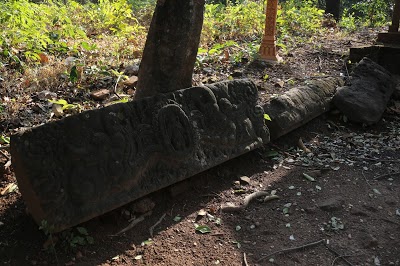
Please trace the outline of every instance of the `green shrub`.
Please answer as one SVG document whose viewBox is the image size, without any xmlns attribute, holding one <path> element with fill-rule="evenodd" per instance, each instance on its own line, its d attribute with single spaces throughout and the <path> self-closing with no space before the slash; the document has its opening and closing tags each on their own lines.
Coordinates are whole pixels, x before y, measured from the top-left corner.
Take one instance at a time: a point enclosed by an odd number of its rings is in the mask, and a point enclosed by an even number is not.
<svg viewBox="0 0 400 266">
<path fill-rule="evenodd" d="M 76 52 L 78 46 L 91 35 L 103 37 L 109 35 L 126 38 L 127 41 L 132 38 L 145 36 L 145 28 L 139 24 L 138 20 L 133 15 L 132 10 L 132 6 L 128 4 L 127 0 L 99 0 L 98 4 L 91 3 L 81 4 L 72 0 L 68 0 L 66 5 L 59 1 L 54 1 L 50 0 L 40 3 L 33 3 L 27 0 L 7 0 L 0 3 L 0 29 L 2 33 L 0 36 L 0 55 L 14 61 L 36 61 L 40 59 L 39 54 L 45 52 L 58 55 L 67 53 L 71 51 Z M 83 43 L 87 44 L 87 40 Z"/>
</svg>

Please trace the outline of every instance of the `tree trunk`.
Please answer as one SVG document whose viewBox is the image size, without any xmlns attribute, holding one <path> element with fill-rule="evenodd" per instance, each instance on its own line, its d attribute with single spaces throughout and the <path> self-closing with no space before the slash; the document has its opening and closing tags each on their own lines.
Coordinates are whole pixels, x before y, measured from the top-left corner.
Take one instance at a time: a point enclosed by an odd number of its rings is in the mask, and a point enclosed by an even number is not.
<svg viewBox="0 0 400 266">
<path fill-rule="evenodd" d="M 326 3 L 325 14 L 332 14 L 336 21 L 338 21 L 340 18 L 340 0 L 326 0 Z"/>
<path fill-rule="evenodd" d="M 205 0 L 158 0 L 148 34 L 140 67 L 138 77 L 137 89 L 135 98 L 138 99 L 145 97 L 152 96 L 158 93 L 165 93 L 189 87 L 192 85 L 192 76 L 198 48 L 203 21 L 204 8 Z"/>
<path fill-rule="evenodd" d="M 389 32 L 398 32 L 399 28 L 400 12 L 400 0 L 396 0 L 394 5 L 392 19 L 392 24 L 389 28 Z"/>
</svg>

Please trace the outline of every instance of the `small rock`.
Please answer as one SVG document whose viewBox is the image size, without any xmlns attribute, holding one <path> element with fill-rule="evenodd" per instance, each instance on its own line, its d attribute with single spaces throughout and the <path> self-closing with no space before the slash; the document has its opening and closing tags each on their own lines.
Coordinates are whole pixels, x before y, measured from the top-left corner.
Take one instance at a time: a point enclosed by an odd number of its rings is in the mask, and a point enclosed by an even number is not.
<svg viewBox="0 0 400 266">
<path fill-rule="evenodd" d="M 71 66 L 78 60 L 79 60 L 78 58 L 74 57 L 67 57 L 64 62 L 66 64 L 64 65 Z"/>
<path fill-rule="evenodd" d="M 234 181 L 233 185 L 235 185 L 233 186 L 239 188 L 240 186 L 240 181 Z"/>
<path fill-rule="evenodd" d="M 278 81 L 273 85 L 276 87 L 283 88 L 284 86 L 284 81 L 280 80 Z"/>
<path fill-rule="evenodd" d="M 151 210 L 155 207 L 155 203 L 149 198 L 144 198 L 136 202 L 132 203 L 131 208 L 133 212 L 138 213 L 146 213 Z"/>
<path fill-rule="evenodd" d="M 212 68 L 206 67 L 204 69 L 203 67 L 203 72 L 208 74 L 212 74 L 214 71 Z"/>
<path fill-rule="evenodd" d="M 231 75 L 233 77 L 237 77 L 235 78 L 242 77 L 243 76 L 243 72 L 239 70 L 235 70 Z"/>
<path fill-rule="evenodd" d="M 138 77 L 136 76 L 130 76 L 132 77 L 128 77 L 130 78 L 122 82 L 122 84 L 128 87 L 135 87 L 137 83 L 138 79 Z"/>
<path fill-rule="evenodd" d="M 49 90 L 45 90 L 40 92 L 37 94 L 38 99 L 43 100 L 49 100 L 57 98 L 57 94 L 53 92 L 47 91 Z"/>
<path fill-rule="evenodd" d="M 250 184 L 251 181 L 249 177 L 247 176 L 242 176 L 241 178 L 240 176 L 240 181 L 246 183 L 246 184 Z"/>
<path fill-rule="evenodd" d="M 38 103 L 32 106 L 32 110 L 37 113 L 46 112 L 46 109 L 42 104 Z"/>
<path fill-rule="evenodd" d="M 110 91 L 107 89 L 99 89 L 101 90 L 92 91 L 90 95 L 92 99 L 99 101 L 101 101 L 105 99 L 110 95 Z"/>
<path fill-rule="evenodd" d="M 377 239 L 373 236 L 370 234 L 365 233 L 365 234 L 360 237 L 360 241 L 363 247 L 366 248 L 372 248 L 377 247 L 379 243 Z"/>
<path fill-rule="evenodd" d="M 52 107 L 52 111 L 56 117 L 62 117 L 64 113 L 61 105 L 57 104 L 53 104 Z"/>
<path fill-rule="evenodd" d="M 129 65 L 125 68 L 124 73 L 124 75 L 131 76 L 137 76 L 139 71 L 139 65 L 135 64 L 131 65 Z"/>
<path fill-rule="evenodd" d="M 309 214 L 313 214 L 316 213 L 316 208 L 314 207 L 308 207 L 310 208 L 305 208 L 304 211 Z"/>
<path fill-rule="evenodd" d="M 369 215 L 365 212 L 359 209 L 353 207 L 350 212 L 351 215 L 360 216 L 367 216 Z"/>
<path fill-rule="evenodd" d="M 318 206 L 321 210 L 329 212 L 337 211 L 341 209 L 344 202 L 343 198 L 340 196 L 336 196 L 329 198 L 322 202 L 318 204 Z"/>
</svg>

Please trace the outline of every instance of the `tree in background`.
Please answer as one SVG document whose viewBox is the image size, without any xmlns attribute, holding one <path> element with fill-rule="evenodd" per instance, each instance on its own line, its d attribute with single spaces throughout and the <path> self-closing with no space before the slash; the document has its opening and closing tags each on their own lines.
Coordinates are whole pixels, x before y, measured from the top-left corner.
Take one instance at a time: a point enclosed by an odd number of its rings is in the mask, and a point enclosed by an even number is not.
<svg viewBox="0 0 400 266">
<path fill-rule="evenodd" d="M 339 0 L 326 0 L 325 13 L 326 14 L 332 14 L 336 21 L 339 21 L 340 17 L 340 11 L 341 1 Z"/>
<path fill-rule="evenodd" d="M 158 0 L 147 37 L 142 59 L 139 70 L 138 81 L 135 97 L 137 99 L 154 95 L 158 93 L 165 93 L 189 87 L 192 85 L 192 75 L 198 49 L 203 22 L 204 7 L 205 3 L 204 0 Z"/>
</svg>

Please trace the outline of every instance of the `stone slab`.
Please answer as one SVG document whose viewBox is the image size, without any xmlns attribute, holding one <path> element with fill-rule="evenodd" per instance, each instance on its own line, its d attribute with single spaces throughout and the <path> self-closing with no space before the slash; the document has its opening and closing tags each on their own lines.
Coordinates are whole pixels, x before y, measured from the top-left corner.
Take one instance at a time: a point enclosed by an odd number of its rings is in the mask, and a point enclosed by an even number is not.
<svg viewBox="0 0 400 266">
<path fill-rule="evenodd" d="M 380 120 L 385 110 L 396 85 L 393 75 L 383 67 L 365 56 L 357 65 L 353 70 L 351 74 L 351 78 L 347 80 L 346 85 L 338 89 L 333 99 L 334 105 L 351 121 L 368 125 L 374 124 Z"/>
<path fill-rule="evenodd" d="M 45 220 L 59 231 L 88 220 L 162 188 L 168 186 L 263 145 L 269 141 L 269 132 L 264 121 L 262 107 L 257 105 L 258 95 L 256 86 L 248 80 L 236 80 L 181 90 L 167 94 L 162 94 L 127 103 L 116 104 L 102 109 L 88 111 L 31 129 L 11 137 L 12 163 L 17 177 L 18 185 L 29 211 L 37 223 Z"/>
<path fill-rule="evenodd" d="M 398 32 L 389 32 L 387 33 L 378 33 L 378 37 L 377 40 L 378 42 L 387 43 L 400 44 L 400 33 Z"/>
<path fill-rule="evenodd" d="M 366 46 L 354 47 L 350 48 L 350 53 L 349 58 L 352 63 L 357 63 L 363 59 L 361 58 L 367 57 L 384 67 L 393 74 L 400 75 L 400 44 L 395 44 L 390 44 L 378 45 Z"/>
<path fill-rule="evenodd" d="M 342 78 L 329 77 L 327 78 L 307 81 L 307 85 L 291 89 L 287 92 L 270 100 L 270 101 L 263 105 L 264 112 L 270 116 L 271 121 L 267 121 L 267 125 L 270 131 L 271 139 L 276 139 L 285 134 L 305 124 L 311 120 L 329 110 L 331 106 L 331 101 L 338 87 L 343 86 L 344 82 Z"/>
</svg>

